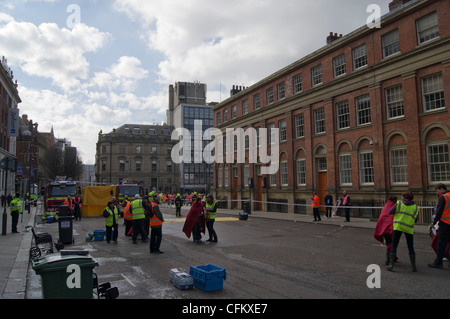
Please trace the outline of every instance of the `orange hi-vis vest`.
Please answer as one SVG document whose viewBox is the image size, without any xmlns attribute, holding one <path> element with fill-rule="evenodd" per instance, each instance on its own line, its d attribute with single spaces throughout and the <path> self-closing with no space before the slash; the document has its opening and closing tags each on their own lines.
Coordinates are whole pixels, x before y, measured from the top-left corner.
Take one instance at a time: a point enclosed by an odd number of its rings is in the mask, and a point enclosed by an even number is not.
<svg viewBox="0 0 450 319">
<path fill-rule="evenodd" d="M 314 196 L 312 203 L 312 207 L 315 208 L 319 208 L 320 204 L 320 200 L 318 196 L 316 196 L 318 195 Z"/>
<path fill-rule="evenodd" d="M 70 199 L 70 202 L 67 197 L 64 202 L 64 205 L 69 206 L 69 207 L 72 211 L 74 208 L 74 203 L 73 199 Z"/>
<path fill-rule="evenodd" d="M 441 217 L 440 220 L 441 221 L 450 225 L 450 200 L 447 192 L 446 193 L 439 196 L 443 196 L 445 199 L 445 206 Z"/>
<path fill-rule="evenodd" d="M 153 215 L 150 219 L 150 227 L 153 227 L 162 226 L 163 222 L 155 215 L 157 214 L 153 214 Z M 157 206 L 159 204 L 153 203 L 152 204 L 152 210 L 153 212 L 153 207 Z"/>
<path fill-rule="evenodd" d="M 130 210 L 131 202 L 128 202 L 124 210 L 124 220 L 133 220 L 133 215 L 131 211 L 130 213 Z"/>
</svg>

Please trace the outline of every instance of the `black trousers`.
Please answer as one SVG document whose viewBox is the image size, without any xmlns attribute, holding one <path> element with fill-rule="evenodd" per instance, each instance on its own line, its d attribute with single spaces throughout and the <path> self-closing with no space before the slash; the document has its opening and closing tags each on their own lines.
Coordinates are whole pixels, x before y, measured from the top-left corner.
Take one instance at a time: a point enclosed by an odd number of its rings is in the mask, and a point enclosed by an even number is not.
<svg viewBox="0 0 450 319">
<path fill-rule="evenodd" d="M 326 217 L 332 217 L 332 206 L 327 206 L 326 209 Z M 328 204 L 326 205 L 330 205 L 332 204 Z"/>
<path fill-rule="evenodd" d="M 200 241 L 202 237 L 201 234 L 202 223 L 201 222 L 196 224 L 195 225 L 192 230 L 193 238 L 194 242 L 199 241 Z"/>
<path fill-rule="evenodd" d="M 320 215 L 319 208 L 313 208 L 313 214 L 315 222 L 316 220 L 319 221 L 321 220 Z"/>
<path fill-rule="evenodd" d="M 217 241 L 217 235 L 214 229 L 214 219 L 210 219 L 210 220 L 206 222 L 206 226 L 208 230 L 209 236 L 209 240 L 212 240 Z"/>
<path fill-rule="evenodd" d="M 152 229 L 151 227 L 150 244 L 150 253 L 156 252 L 159 251 L 160 246 L 162 239 L 162 227 L 153 227 Z"/>
<path fill-rule="evenodd" d="M 144 222 L 144 219 L 136 219 L 138 220 L 133 220 L 132 224 L 133 230 L 132 240 L 135 241 L 136 241 L 138 235 L 140 234 L 143 241 L 147 239 L 147 234 L 146 234 L 143 226 Z"/>
<path fill-rule="evenodd" d="M 443 261 L 444 256 L 445 258 L 445 253 L 447 245 L 450 245 L 450 225 L 442 222 L 439 222 L 438 238 L 437 249 L 437 257 L 434 263 L 437 265 L 442 265 Z"/>
<path fill-rule="evenodd" d="M 75 207 L 74 212 L 75 221 L 76 220 L 80 220 L 81 222 L 81 211 L 79 207 Z"/>
<path fill-rule="evenodd" d="M 11 212 L 12 221 L 11 222 L 11 230 L 13 233 L 17 232 L 17 227 L 19 219 L 19 212 L 17 211 L 13 211 L 15 212 Z"/>
<path fill-rule="evenodd" d="M 109 242 L 112 238 L 112 240 L 117 241 L 118 235 L 118 225 L 116 224 L 111 225 L 113 226 L 106 226 L 106 241 Z"/>
<path fill-rule="evenodd" d="M 394 230 L 393 233 L 392 246 L 391 251 L 391 255 L 396 255 L 398 245 L 401 237 L 403 233 L 402 231 Z M 414 236 L 412 234 L 404 233 L 406 238 L 408 250 L 410 255 L 415 255 L 413 240 Z"/>
<path fill-rule="evenodd" d="M 349 223 L 350 219 L 350 208 L 345 208 L 345 217 L 346 221 L 348 221 Z"/>
</svg>

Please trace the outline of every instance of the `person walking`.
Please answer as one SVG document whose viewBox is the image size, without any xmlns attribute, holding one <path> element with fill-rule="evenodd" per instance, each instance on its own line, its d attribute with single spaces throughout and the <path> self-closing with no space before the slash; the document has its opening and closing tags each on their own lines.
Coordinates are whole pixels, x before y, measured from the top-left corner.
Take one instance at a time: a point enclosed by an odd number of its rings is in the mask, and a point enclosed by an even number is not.
<svg viewBox="0 0 450 319">
<path fill-rule="evenodd" d="M 386 257 L 385 266 L 389 265 L 390 261 L 390 254 L 392 247 L 393 225 L 393 221 L 394 215 L 389 213 L 390 209 L 397 203 L 397 196 L 391 196 L 386 203 L 382 210 L 376 225 L 374 233 L 374 238 L 383 244 L 385 243 L 387 247 L 386 250 Z"/>
<path fill-rule="evenodd" d="M 22 209 L 20 197 L 21 196 L 17 193 L 16 192 L 15 197 L 11 202 L 10 205 L 10 213 L 12 218 L 11 225 L 11 229 L 12 233 L 19 233 L 17 229 L 17 227 L 19 219 L 19 214 L 23 214 Z"/>
<path fill-rule="evenodd" d="M 314 221 L 321 221 L 319 209 L 320 205 L 320 201 L 319 197 L 316 192 L 314 192 L 311 199 L 312 199 L 312 205 L 313 211 Z"/>
<path fill-rule="evenodd" d="M 389 263 L 387 267 L 388 272 L 393 270 L 396 259 L 397 248 L 402 234 L 404 233 L 406 238 L 412 270 L 413 273 L 417 271 L 415 258 L 415 254 L 413 241 L 414 235 L 414 227 L 418 220 L 420 207 L 413 202 L 414 196 L 409 190 L 402 193 L 402 200 L 397 202 L 390 210 L 389 213 L 394 214 L 393 223 L 393 232 L 392 245 Z"/>
<path fill-rule="evenodd" d="M 159 197 L 155 196 L 152 203 L 151 202 L 150 221 L 151 234 L 150 237 L 150 253 L 160 253 L 158 254 L 164 253 L 160 249 L 162 238 L 162 227 L 164 219 L 159 207 Z"/>
<path fill-rule="evenodd" d="M 181 195 L 179 194 L 177 194 L 175 200 L 174 199 L 176 211 L 176 217 L 181 217 L 181 208 L 182 204 Z"/>
<path fill-rule="evenodd" d="M 450 245 L 450 195 L 445 184 L 438 184 L 435 188 L 436 192 L 439 197 L 438 204 L 436 208 L 436 213 L 435 217 L 433 221 L 433 228 L 437 223 L 439 227 L 437 235 L 437 255 L 433 263 L 427 265 L 432 268 L 443 269 L 443 259 L 445 255 L 446 251 L 447 245 Z"/>
<path fill-rule="evenodd" d="M 350 222 L 350 211 L 351 201 L 350 197 L 344 189 L 343 194 L 344 198 L 343 199 L 342 206 L 344 206 L 345 216 L 345 222 Z"/>
<path fill-rule="evenodd" d="M 206 202 L 205 206 L 206 210 L 206 226 L 208 230 L 209 235 L 209 239 L 206 241 L 218 243 L 216 242 L 218 242 L 217 234 L 214 228 L 214 224 L 216 217 L 218 202 L 214 200 L 213 194 L 209 194 L 206 198 Z"/>
<path fill-rule="evenodd" d="M 141 237 L 143 243 L 149 241 L 145 232 L 143 223 L 145 218 L 145 211 L 150 209 L 149 208 L 146 203 L 141 199 L 139 194 L 136 194 L 135 197 L 130 206 L 130 210 L 132 214 L 133 218 L 132 224 L 133 232 L 132 236 L 133 244 L 137 244 L 137 237 L 140 233 Z"/>
<path fill-rule="evenodd" d="M 327 191 L 327 193 L 324 199 L 325 200 L 326 210 L 326 218 L 330 218 L 332 215 L 333 202 L 333 198 L 331 194 Z"/>
<path fill-rule="evenodd" d="M 109 201 L 106 208 L 104 209 L 103 214 L 105 220 L 106 236 L 106 240 L 109 245 L 111 239 L 115 242 L 117 242 L 118 234 L 118 230 L 119 212 L 117 207 L 114 202 L 110 201 Z"/>
</svg>

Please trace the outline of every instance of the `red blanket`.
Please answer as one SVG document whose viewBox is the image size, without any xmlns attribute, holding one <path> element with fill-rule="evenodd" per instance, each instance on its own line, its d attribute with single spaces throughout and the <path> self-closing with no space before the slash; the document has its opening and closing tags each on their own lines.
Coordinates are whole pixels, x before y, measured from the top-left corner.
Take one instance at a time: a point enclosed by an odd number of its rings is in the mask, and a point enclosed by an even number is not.
<svg viewBox="0 0 450 319">
<path fill-rule="evenodd" d="M 433 236 L 431 246 L 436 253 L 437 253 L 438 237 L 438 232 L 435 232 L 437 233 Z M 450 246 L 448 244 L 446 247 L 445 254 L 446 256 L 449 255 L 450 250 Z"/>
<path fill-rule="evenodd" d="M 186 234 L 187 238 L 190 238 L 192 231 L 193 227 L 198 223 L 202 222 L 202 233 L 205 233 L 205 222 L 203 217 L 202 219 L 203 213 L 203 206 L 201 202 L 199 201 L 194 201 L 186 218 L 182 231 Z"/>
<path fill-rule="evenodd" d="M 389 213 L 389 211 L 396 203 L 396 202 L 389 200 L 388 201 L 383 208 L 378 220 L 374 233 L 374 238 L 382 243 L 384 243 L 384 239 L 383 235 L 388 235 L 392 237 L 393 229 L 393 221 L 394 215 Z"/>
</svg>

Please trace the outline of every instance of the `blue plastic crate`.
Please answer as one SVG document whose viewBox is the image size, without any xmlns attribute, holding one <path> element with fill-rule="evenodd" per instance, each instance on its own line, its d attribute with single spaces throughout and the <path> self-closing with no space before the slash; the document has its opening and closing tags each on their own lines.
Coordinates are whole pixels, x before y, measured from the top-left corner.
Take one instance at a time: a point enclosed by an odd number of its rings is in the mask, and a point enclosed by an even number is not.
<svg viewBox="0 0 450 319">
<path fill-rule="evenodd" d="M 103 241 L 105 237 L 106 233 L 106 231 L 104 230 L 94 230 L 93 232 L 94 236 L 94 240 L 97 241 Z"/>
<path fill-rule="evenodd" d="M 223 282 L 226 278 L 226 269 L 210 264 L 207 265 L 203 265 L 194 267 L 192 265 L 190 268 L 190 274 L 193 278 L 194 286 L 207 292 L 212 291 L 219 290 L 223 289 Z"/>
<path fill-rule="evenodd" d="M 56 222 L 56 218 L 53 216 L 47 216 L 46 221 L 48 223 L 52 223 Z"/>
</svg>

